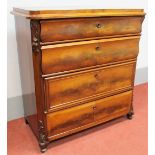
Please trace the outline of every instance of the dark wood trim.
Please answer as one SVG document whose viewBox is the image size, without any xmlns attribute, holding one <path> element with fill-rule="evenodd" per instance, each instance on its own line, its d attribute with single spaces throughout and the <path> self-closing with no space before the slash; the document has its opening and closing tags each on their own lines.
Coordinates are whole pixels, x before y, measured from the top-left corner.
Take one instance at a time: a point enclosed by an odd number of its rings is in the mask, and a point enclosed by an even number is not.
<svg viewBox="0 0 155 155">
<path fill-rule="evenodd" d="M 31 20 L 31 37 L 32 45 L 33 57 L 34 75 L 35 86 L 36 104 L 37 108 L 38 128 L 39 136 L 38 134 L 39 145 L 42 153 L 46 151 L 47 144 L 48 144 L 46 128 L 46 118 L 44 114 L 45 107 L 44 98 L 44 86 L 42 77 L 41 66 L 41 60 L 42 56 L 40 44 L 40 22 L 35 20 Z"/>
<path fill-rule="evenodd" d="M 134 114 L 133 101 L 134 95 L 134 91 L 133 93 L 134 89 L 133 88 L 132 93 L 131 104 L 129 113 L 127 114 L 127 118 L 130 119 L 132 119 Z M 135 74 L 136 70 L 137 58 L 136 61 L 134 65 L 132 73 L 133 73 L 132 80 L 131 78 L 132 82 L 132 87 L 134 88 Z"/>
<path fill-rule="evenodd" d="M 39 120 L 38 122 L 39 130 L 39 147 L 40 145 L 41 152 L 45 152 L 47 150 L 47 146 L 49 142 L 47 140 L 46 132 L 43 121 Z"/>
<path fill-rule="evenodd" d="M 40 21 L 38 20 L 31 20 L 31 23 L 30 21 L 32 36 L 31 34 L 32 46 L 32 51 L 35 52 L 41 52 L 40 47 Z"/>
</svg>

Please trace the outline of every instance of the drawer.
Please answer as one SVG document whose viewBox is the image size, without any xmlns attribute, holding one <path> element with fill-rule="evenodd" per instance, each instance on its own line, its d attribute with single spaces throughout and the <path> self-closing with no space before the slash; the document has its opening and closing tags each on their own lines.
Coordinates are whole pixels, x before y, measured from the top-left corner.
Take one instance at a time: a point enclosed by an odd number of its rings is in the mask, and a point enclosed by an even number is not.
<svg viewBox="0 0 155 155">
<path fill-rule="evenodd" d="M 78 106 L 63 110 L 48 114 L 47 117 L 47 127 L 48 133 L 53 135 L 56 134 L 71 130 L 75 128 L 77 128 L 84 125 L 91 123 L 94 121 L 93 108 L 93 103 L 89 103 L 82 105 Z"/>
<path fill-rule="evenodd" d="M 53 42 L 75 40 L 85 39 L 101 37 L 112 36 L 123 35 L 132 34 L 136 34 L 141 32 L 141 25 L 144 17 L 112 17 L 92 18 L 80 18 L 76 19 L 48 20 L 42 20 L 41 23 L 41 42 L 45 43 L 46 42 Z"/>
<path fill-rule="evenodd" d="M 99 100 L 95 101 L 94 104 L 95 104 L 94 109 L 95 107 L 94 113 L 95 118 L 93 118 L 97 121 L 102 120 L 107 120 L 109 117 L 110 119 L 118 117 L 124 114 L 127 114 L 129 112 L 131 105 L 132 95 L 132 91 L 128 91 L 128 92 L 123 93 L 109 97 Z"/>
<path fill-rule="evenodd" d="M 46 116 L 47 120 L 47 128 L 49 137 L 62 137 L 62 136 L 67 134 L 68 133 L 74 133 L 74 132 L 82 130 L 88 127 L 90 127 L 94 125 L 98 122 L 102 123 L 114 118 L 124 115 L 126 115 L 129 111 L 131 105 L 132 91 L 127 91 L 129 92 L 126 92 L 109 97 L 105 98 L 95 101 L 87 103 L 77 106 L 62 110 L 47 114 Z M 61 132 L 61 135 L 57 135 L 60 134 Z"/>
<path fill-rule="evenodd" d="M 97 65 L 102 65 L 108 63 L 114 63 L 120 61 L 136 58 L 138 54 L 139 46 L 139 37 L 123 37 L 125 38 L 109 39 L 104 39 L 100 40 L 88 41 L 73 43 L 68 43 L 61 45 L 61 44 L 42 47 L 42 70 L 43 74 L 49 74 L 61 72 L 77 70 L 89 68 L 94 67 Z"/>
<path fill-rule="evenodd" d="M 45 94 L 47 109 L 54 107 L 52 106 L 57 106 L 60 104 L 65 104 L 70 102 L 74 102 L 85 98 L 96 96 L 97 94 L 101 94 L 113 91 L 115 90 L 127 88 L 132 86 L 133 78 L 134 75 L 133 72 L 135 68 L 135 63 L 134 62 L 125 64 L 106 67 L 104 67 L 99 69 L 87 71 L 79 73 L 73 73 L 69 75 L 55 77 L 45 78 Z"/>
</svg>

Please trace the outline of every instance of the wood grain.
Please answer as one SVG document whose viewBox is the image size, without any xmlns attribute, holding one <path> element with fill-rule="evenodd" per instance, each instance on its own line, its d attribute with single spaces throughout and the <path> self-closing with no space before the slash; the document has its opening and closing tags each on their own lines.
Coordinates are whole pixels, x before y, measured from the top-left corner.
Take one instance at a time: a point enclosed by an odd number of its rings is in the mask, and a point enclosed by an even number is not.
<svg viewBox="0 0 155 155">
<path fill-rule="evenodd" d="M 95 115 L 94 113 L 95 119 L 94 117 L 95 121 L 96 121 L 104 119 L 110 115 L 112 114 L 119 113 L 123 115 L 124 114 L 129 112 L 131 104 L 132 95 L 132 91 L 128 91 L 128 92 L 117 95 L 111 96 L 113 97 L 108 97 L 102 100 L 98 100 L 94 101 L 95 105 Z"/>
<path fill-rule="evenodd" d="M 56 79 L 52 78 L 52 79 L 49 78 L 45 79 L 45 83 L 46 101 L 47 107 L 51 108 L 49 107 L 55 106 L 59 104 L 63 104 L 69 102 L 83 98 L 94 95 L 104 92 L 110 92 L 110 91 L 131 86 L 133 74 L 132 73 L 134 65 L 134 63 L 128 63 L 130 64 L 122 65 L 124 64 L 116 66 L 115 67 L 111 66 L 107 68 L 92 70 L 90 72 L 86 72 L 82 74 L 78 74 L 70 76 L 56 78 Z"/>
<path fill-rule="evenodd" d="M 119 94 L 106 98 L 92 102 L 88 103 L 82 105 L 59 111 L 49 114 L 47 116 L 48 135 L 50 139 L 56 139 L 64 136 L 68 133 L 66 132 L 73 133 L 82 130 L 85 128 L 85 124 L 88 128 L 89 125 L 95 125 L 98 121 L 105 122 L 105 121 L 119 116 L 124 115 L 129 111 L 129 107 L 130 107 L 132 94 L 130 90 L 129 92 Z"/>
<path fill-rule="evenodd" d="M 63 44 L 64 45 L 59 47 L 58 45 L 57 45 L 42 47 L 42 71 L 44 75 L 49 74 L 60 72 L 69 71 L 75 70 L 74 71 L 82 69 L 88 69 L 88 67 L 92 67 L 97 65 L 101 65 L 110 63 L 114 63 L 120 61 L 132 59 L 136 58 L 138 54 L 139 50 L 139 37 L 126 37 L 128 38 L 114 39 L 109 39 L 95 40 L 94 42 L 90 41 L 82 42 L 81 44 L 77 42 L 73 44 L 69 43 Z"/>
<path fill-rule="evenodd" d="M 108 121 L 121 116 L 126 115 L 131 119 L 133 114 L 133 92 L 136 63 L 139 50 L 139 41 L 141 33 L 141 27 L 145 16 L 144 9 L 102 9 L 80 10 L 52 10 L 36 9 L 14 8 L 12 12 L 15 16 L 17 36 L 17 41 L 20 67 L 22 87 L 24 93 L 30 88 L 33 97 L 28 97 L 27 93 L 23 95 L 24 109 L 25 110 L 26 120 L 37 137 L 41 152 L 45 152 L 49 142 L 54 140 Z"/>
<path fill-rule="evenodd" d="M 22 16 L 26 18 L 35 19 L 50 19 L 67 18 L 71 18 L 88 17 L 92 17 L 113 16 L 144 16 L 145 14 L 143 9 L 86 9 L 68 10 L 58 10 L 60 9 L 51 10 L 43 8 L 13 8 L 13 10 L 11 13 L 17 16 Z"/>
<path fill-rule="evenodd" d="M 92 103 L 88 104 L 84 104 L 79 106 L 74 107 L 64 110 L 53 113 L 47 115 L 47 128 L 49 133 L 51 134 L 55 134 L 59 133 L 76 128 L 83 125 L 88 124 L 94 121 L 93 110 L 93 105 Z"/>
<path fill-rule="evenodd" d="M 45 20 L 41 21 L 41 41 L 44 42 L 51 42 L 69 40 L 74 40 L 78 39 L 89 38 L 107 36 L 123 35 L 140 33 L 141 31 L 141 24 L 143 20 L 143 17 L 112 17 L 106 18 L 102 17 L 104 18 L 85 18 L 81 19 L 55 20 Z"/>
</svg>

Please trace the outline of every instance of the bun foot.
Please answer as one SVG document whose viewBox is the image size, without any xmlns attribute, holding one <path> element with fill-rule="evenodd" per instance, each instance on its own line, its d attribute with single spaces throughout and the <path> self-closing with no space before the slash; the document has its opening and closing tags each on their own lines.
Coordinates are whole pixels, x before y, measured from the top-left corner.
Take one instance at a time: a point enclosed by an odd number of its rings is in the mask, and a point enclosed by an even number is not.
<svg viewBox="0 0 155 155">
<path fill-rule="evenodd" d="M 46 134 L 45 134 L 43 121 L 39 120 L 39 125 L 38 123 L 39 127 L 39 144 L 41 152 L 43 153 L 47 151 L 47 146 L 48 144 Z"/>
<path fill-rule="evenodd" d="M 47 151 L 47 148 L 41 148 L 41 153 L 43 153 Z"/>
<path fill-rule="evenodd" d="M 29 123 L 26 118 L 25 116 L 24 120 L 25 118 L 25 124 L 27 124 L 28 126 Z"/>
<path fill-rule="evenodd" d="M 134 112 L 133 114 L 133 112 L 129 112 L 127 115 L 127 117 L 130 121 L 133 117 Z"/>
<path fill-rule="evenodd" d="M 47 144 L 45 143 L 39 143 L 40 149 L 42 154 L 43 153 L 47 151 Z"/>
</svg>

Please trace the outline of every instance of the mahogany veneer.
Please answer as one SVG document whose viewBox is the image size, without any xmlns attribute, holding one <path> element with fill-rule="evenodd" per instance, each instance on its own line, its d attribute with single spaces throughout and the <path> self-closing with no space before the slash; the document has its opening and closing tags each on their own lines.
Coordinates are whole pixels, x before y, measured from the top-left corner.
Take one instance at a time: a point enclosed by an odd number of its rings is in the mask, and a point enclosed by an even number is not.
<svg viewBox="0 0 155 155">
<path fill-rule="evenodd" d="M 23 96 L 26 123 L 28 123 L 33 131 L 37 138 L 42 152 L 46 151 L 48 143 L 54 140 L 65 136 L 113 119 L 125 115 L 131 120 L 133 113 L 133 108 L 132 103 L 135 71 L 137 58 L 139 50 L 139 42 L 141 31 L 141 27 L 145 14 L 142 9 L 130 9 L 80 10 L 39 10 L 14 8 L 12 13 L 15 15 L 15 19 L 17 35 L 18 52 L 19 56 L 20 68 Z"/>
</svg>

